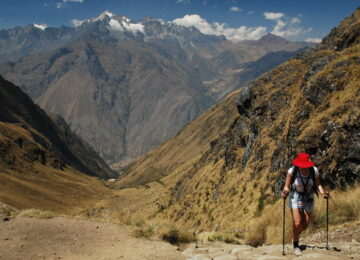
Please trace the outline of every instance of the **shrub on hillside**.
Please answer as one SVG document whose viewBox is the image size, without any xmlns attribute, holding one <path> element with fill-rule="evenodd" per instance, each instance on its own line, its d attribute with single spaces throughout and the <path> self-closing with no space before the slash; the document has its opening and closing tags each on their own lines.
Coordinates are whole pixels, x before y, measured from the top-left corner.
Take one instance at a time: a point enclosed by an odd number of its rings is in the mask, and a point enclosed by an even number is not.
<svg viewBox="0 0 360 260">
<path fill-rule="evenodd" d="M 143 237 L 148 239 L 152 237 L 154 234 L 154 229 L 150 226 L 146 227 L 148 228 L 139 228 L 134 231 L 135 238 L 136 237 Z"/>
<path fill-rule="evenodd" d="M 166 241 L 172 244 L 188 243 L 197 241 L 196 240 L 196 238 L 194 234 L 187 232 L 182 232 L 174 228 L 173 228 L 169 230 L 169 231 L 162 235 L 162 240 Z"/>
</svg>

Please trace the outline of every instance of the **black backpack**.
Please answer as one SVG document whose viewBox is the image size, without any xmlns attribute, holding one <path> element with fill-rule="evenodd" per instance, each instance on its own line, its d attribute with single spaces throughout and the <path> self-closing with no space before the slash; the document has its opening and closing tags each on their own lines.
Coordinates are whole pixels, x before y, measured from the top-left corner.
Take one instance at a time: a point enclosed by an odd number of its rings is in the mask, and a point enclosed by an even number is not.
<svg viewBox="0 0 360 260">
<path fill-rule="evenodd" d="M 312 178 L 313 184 L 311 191 L 312 192 L 314 192 L 318 197 L 318 192 L 316 187 L 315 176 L 315 172 L 314 167 L 310 167 L 310 177 Z M 299 174 L 299 167 L 295 166 L 294 165 L 294 170 L 292 175 L 291 184 L 291 189 L 293 185 L 296 179 L 298 174 Z M 304 187 L 304 195 L 305 194 L 307 193 L 307 189 L 305 189 L 307 187 Z"/>
</svg>

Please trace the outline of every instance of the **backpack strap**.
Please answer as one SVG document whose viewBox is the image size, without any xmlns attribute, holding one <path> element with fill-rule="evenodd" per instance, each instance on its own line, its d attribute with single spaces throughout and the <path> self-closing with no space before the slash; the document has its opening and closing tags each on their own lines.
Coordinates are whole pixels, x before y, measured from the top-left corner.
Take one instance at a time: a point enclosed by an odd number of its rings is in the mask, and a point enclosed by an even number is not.
<svg viewBox="0 0 360 260">
<path fill-rule="evenodd" d="M 291 190 L 293 190 L 293 184 L 295 181 L 297 177 L 297 175 L 299 171 L 298 167 L 296 166 L 295 165 L 292 173 L 291 184 Z"/>
<path fill-rule="evenodd" d="M 319 196 L 318 193 L 316 186 L 315 177 L 315 171 L 314 167 L 310 167 L 310 175 L 312 179 L 313 182 L 312 191 L 313 192 L 318 196 Z M 296 166 L 294 166 L 294 169 L 292 174 L 291 185 L 291 189 L 293 189 L 293 184 L 295 181 L 297 177 L 298 171 L 299 173 L 299 168 Z"/>
<path fill-rule="evenodd" d="M 316 185 L 315 171 L 314 167 L 311 167 L 310 170 L 310 174 L 313 182 L 312 191 L 313 192 L 318 196 L 319 196 L 318 193 Z"/>
</svg>

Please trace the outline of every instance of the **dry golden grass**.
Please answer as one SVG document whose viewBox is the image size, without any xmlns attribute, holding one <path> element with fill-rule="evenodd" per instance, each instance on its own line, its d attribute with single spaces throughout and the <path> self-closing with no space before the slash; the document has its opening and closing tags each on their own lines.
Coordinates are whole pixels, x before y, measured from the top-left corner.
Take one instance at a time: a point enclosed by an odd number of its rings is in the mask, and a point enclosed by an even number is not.
<svg viewBox="0 0 360 260">
<path fill-rule="evenodd" d="M 20 211 L 19 211 L 17 215 L 19 216 L 26 217 L 43 219 L 47 219 L 52 218 L 59 215 L 56 213 L 44 210 L 34 209 L 25 209 Z"/>
<path fill-rule="evenodd" d="M 272 244 L 279 244 L 282 240 L 282 206 L 283 200 L 279 200 L 273 205 L 266 207 L 260 217 L 253 219 L 253 221 L 249 223 L 249 228 L 246 235 L 246 243 L 253 245 Z M 332 197 L 329 200 L 329 219 L 330 229 L 346 222 L 360 221 L 360 203 L 359 199 L 360 193 L 360 186 L 357 186 L 345 191 L 337 190 L 331 193 Z M 326 226 L 326 200 L 321 197 L 315 200 L 315 207 L 312 216 L 312 220 L 308 230 L 303 233 L 305 236 L 310 234 L 319 230 L 324 230 Z M 286 241 L 291 242 L 291 230 L 292 220 L 290 211 L 288 208 L 288 200 L 286 200 Z"/>
</svg>

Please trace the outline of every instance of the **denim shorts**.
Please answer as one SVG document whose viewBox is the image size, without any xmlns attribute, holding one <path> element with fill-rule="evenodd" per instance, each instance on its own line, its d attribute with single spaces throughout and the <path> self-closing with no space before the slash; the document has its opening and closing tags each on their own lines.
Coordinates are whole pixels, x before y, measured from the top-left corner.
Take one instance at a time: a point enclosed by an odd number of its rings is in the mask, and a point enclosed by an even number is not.
<svg viewBox="0 0 360 260">
<path fill-rule="evenodd" d="M 289 196 L 289 208 L 291 209 L 296 208 L 303 209 L 307 212 L 312 212 L 314 207 L 314 201 L 313 196 L 305 196 L 303 199 L 303 195 L 295 191 L 296 192 L 291 192 Z"/>
</svg>

